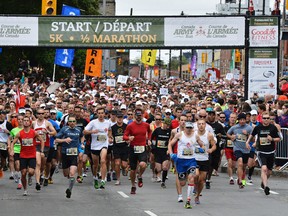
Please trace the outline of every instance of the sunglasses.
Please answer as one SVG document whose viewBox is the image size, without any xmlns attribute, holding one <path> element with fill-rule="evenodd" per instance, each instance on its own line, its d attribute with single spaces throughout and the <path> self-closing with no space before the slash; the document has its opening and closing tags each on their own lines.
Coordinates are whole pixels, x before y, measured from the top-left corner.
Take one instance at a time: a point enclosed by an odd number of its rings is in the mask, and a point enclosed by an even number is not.
<svg viewBox="0 0 288 216">
<path fill-rule="evenodd" d="M 154 119 L 160 121 L 163 119 Z"/>
<path fill-rule="evenodd" d="M 75 124 L 76 120 L 72 120 L 67 122 L 74 122 Z"/>
<path fill-rule="evenodd" d="M 223 117 L 220 116 L 219 118 L 227 118 L 225 116 Z"/>
<path fill-rule="evenodd" d="M 266 120 L 270 119 L 270 117 L 264 117 L 261 119 Z"/>
<path fill-rule="evenodd" d="M 275 121 L 275 118 L 270 118 L 271 121 Z"/>
<path fill-rule="evenodd" d="M 44 115 L 44 113 L 36 113 L 39 115 Z"/>
<path fill-rule="evenodd" d="M 168 115 L 171 115 L 171 113 L 169 112 L 165 113 Z"/>
<path fill-rule="evenodd" d="M 206 114 L 205 116 L 199 115 L 199 118 L 206 118 Z"/>
<path fill-rule="evenodd" d="M 129 115 L 134 115 L 132 114 L 126 114 Z"/>
<path fill-rule="evenodd" d="M 16 118 L 18 116 L 11 116 L 12 118 Z"/>
</svg>

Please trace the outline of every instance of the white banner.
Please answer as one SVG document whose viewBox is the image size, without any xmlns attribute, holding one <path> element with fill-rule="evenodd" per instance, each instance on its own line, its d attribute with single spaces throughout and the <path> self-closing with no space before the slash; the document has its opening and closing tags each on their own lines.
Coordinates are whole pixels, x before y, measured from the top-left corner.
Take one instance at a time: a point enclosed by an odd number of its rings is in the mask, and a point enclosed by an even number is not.
<svg viewBox="0 0 288 216">
<path fill-rule="evenodd" d="M 270 95 L 277 96 L 277 69 L 278 71 L 277 64 L 277 49 L 271 49 L 263 49 L 259 50 L 255 49 L 250 50 L 249 58 L 248 79 L 248 98 L 252 97 L 255 92 L 260 96 Z"/>
<path fill-rule="evenodd" d="M 107 79 L 106 84 L 106 86 L 115 87 L 116 85 L 116 80 L 114 79 Z"/>
<path fill-rule="evenodd" d="M 164 18 L 164 30 L 165 46 L 231 46 L 245 46 L 245 17 L 189 17 L 187 18 Z"/>
<path fill-rule="evenodd" d="M 119 75 L 117 81 L 117 83 L 121 83 L 126 84 L 128 79 L 128 76 Z"/>
<path fill-rule="evenodd" d="M 25 17 L 25 19 L 22 18 L 24 17 L 0 17 L 0 46 L 7 46 L 7 44 L 14 46 L 21 45 L 25 44 L 25 46 L 38 46 L 38 18 L 36 17 Z"/>
<path fill-rule="evenodd" d="M 227 73 L 226 76 L 227 81 L 228 80 L 232 80 L 233 78 L 233 73 Z"/>
<path fill-rule="evenodd" d="M 168 88 L 160 88 L 160 95 L 168 95 Z"/>
</svg>

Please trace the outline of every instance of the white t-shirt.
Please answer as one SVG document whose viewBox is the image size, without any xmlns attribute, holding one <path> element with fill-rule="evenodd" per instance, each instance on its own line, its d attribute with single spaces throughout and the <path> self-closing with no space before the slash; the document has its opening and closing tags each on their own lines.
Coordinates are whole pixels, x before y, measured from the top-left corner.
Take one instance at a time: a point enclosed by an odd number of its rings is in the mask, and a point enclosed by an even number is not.
<svg viewBox="0 0 288 216">
<path fill-rule="evenodd" d="M 91 144 L 91 150 L 100 150 L 104 147 L 108 148 L 108 131 L 111 130 L 111 123 L 107 120 L 103 120 L 105 121 L 101 122 L 97 119 L 90 121 L 86 127 L 85 126 L 85 130 L 91 131 L 92 130 L 97 130 L 100 132 L 93 134 L 91 134 L 92 139 Z"/>
</svg>

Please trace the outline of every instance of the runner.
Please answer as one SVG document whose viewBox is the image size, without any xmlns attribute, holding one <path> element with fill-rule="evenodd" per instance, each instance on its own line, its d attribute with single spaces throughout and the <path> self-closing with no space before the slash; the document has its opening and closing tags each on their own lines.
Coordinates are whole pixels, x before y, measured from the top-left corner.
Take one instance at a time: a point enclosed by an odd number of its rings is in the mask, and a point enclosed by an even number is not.
<svg viewBox="0 0 288 216">
<path fill-rule="evenodd" d="M 65 192 L 67 198 L 71 198 L 72 191 L 75 181 L 75 176 L 77 171 L 77 167 L 78 151 L 79 147 L 83 149 L 84 149 L 84 138 L 82 129 L 78 127 L 76 127 L 76 118 L 75 116 L 71 114 L 68 118 L 68 122 L 67 122 L 69 126 L 65 126 L 61 128 L 61 129 L 57 135 L 55 141 L 57 143 L 62 143 L 62 161 L 63 175 L 69 179 L 69 185 Z"/>
<path fill-rule="evenodd" d="M 147 140 L 149 147 L 151 144 L 151 130 L 149 124 L 145 122 L 143 122 L 143 110 L 140 108 L 136 108 L 135 111 L 135 121 L 134 121 L 127 126 L 124 134 L 123 139 L 130 142 L 129 159 L 131 171 L 130 172 L 130 178 L 132 186 L 131 189 L 131 194 L 136 194 L 136 188 L 135 184 L 136 174 L 137 163 L 139 167 L 139 173 L 137 177 L 138 179 L 138 187 L 143 187 L 143 181 L 142 176 L 146 168 L 147 162 L 147 157 L 146 142 Z"/>
<path fill-rule="evenodd" d="M 40 141 L 40 156 L 43 157 L 44 155 L 44 141 L 42 138 L 35 130 L 31 129 L 31 125 L 30 118 L 28 117 L 24 117 L 23 122 L 24 129 L 17 133 L 11 144 L 11 148 L 10 155 L 14 157 L 14 145 L 18 140 L 19 139 L 21 144 L 20 159 L 21 181 L 23 186 L 24 192 L 23 196 L 27 196 L 28 195 L 27 188 L 27 181 L 26 177 L 27 173 L 27 168 L 28 170 L 28 177 L 31 179 L 34 174 L 34 173 L 36 166 L 36 140 Z"/>
<path fill-rule="evenodd" d="M 262 125 L 259 125 L 254 128 L 252 133 L 249 137 L 246 143 L 246 147 L 250 149 L 250 147 L 249 143 L 251 139 L 257 135 L 257 140 L 253 147 L 256 147 L 258 160 L 261 167 L 261 188 L 264 189 L 265 194 L 268 195 L 270 194 L 270 189 L 268 186 L 268 180 L 272 173 L 273 165 L 274 165 L 275 153 L 276 143 L 281 141 L 279 136 L 277 127 L 273 124 L 271 124 L 270 120 L 270 116 L 268 112 L 263 112 L 262 115 Z"/>
</svg>

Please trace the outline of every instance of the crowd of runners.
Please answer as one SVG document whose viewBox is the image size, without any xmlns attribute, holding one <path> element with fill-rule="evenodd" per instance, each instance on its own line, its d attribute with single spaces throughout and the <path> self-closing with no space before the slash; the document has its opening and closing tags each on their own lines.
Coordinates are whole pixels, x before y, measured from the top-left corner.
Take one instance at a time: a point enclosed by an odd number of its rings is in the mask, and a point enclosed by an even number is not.
<svg viewBox="0 0 288 216">
<path fill-rule="evenodd" d="M 105 189 L 107 181 L 114 180 L 116 186 L 121 185 L 121 178 L 129 178 L 131 182 L 131 194 L 136 194 L 137 187 L 143 187 L 143 174 L 148 167 L 152 169 L 151 176 L 153 181 L 161 183 L 161 188 L 166 188 L 167 175 L 170 169 L 177 175 L 176 182 L 177 202 L 185 202 L 185 208 L 192 208 L 191 203 L 200 204 L 200 197 L 203 188 L 210 189 L 210 178 L 217 173 L 223 156 L 225 155 L 228 163 L 228 171 L 227 184 L 237 184 L 240 189 L 244 189 L 247 181 L 252 182 L 253 167 L 261 166 L 261 185 L 266 195 L 270 194 L 268 179 L 275 164 L 275 148 L 282 138 L 281 128 L 288 126 L 288 106 L 285 95 L 288 91 L 286 78 L 280 79 L 281 96 L 276 97 L 269 95 L 261 98 L 256 94 L 248 100 L 244 99 L 244 86 L 242 81 L 220 80 L 216 82 L 210 82 L 205 79 L 186 81 L 175 79 L 165 79 L 154 82 L 130 77 L 126 83 L 117 83 L 115 87 L 107 87 L 105 78 L 93 78 L 89 80 L 79 80 L 73 75 L 52 92 L 47 90 L 49 83 L 29 83 L 29 79 L 7 81 L 4 76 L 0 74 L 0 153 L 1 157 L 0 178 L 6 173 L 17 183 L 17 189 L 24 190 L 24 196 L 28 195 L 28 186 L 35 185 L 35 189 L 39 191 L 53 182 L 53 175 L 61 168 L 68 181 L 65 193 L 67 198 L 71 197 L 75 183 L 81 184 L 86 176 L 86 164 L 90 164 L 95 189 Z M 182 189 L 187 182 L 187 197 L 183 198 Z M 168 89 L 168 94 L 160 95 L 160 88 Z M 233 175 L 237 168 L 237 177 Z M 249 170 L 246 175 L 247 166 Z"/>
</svg>

